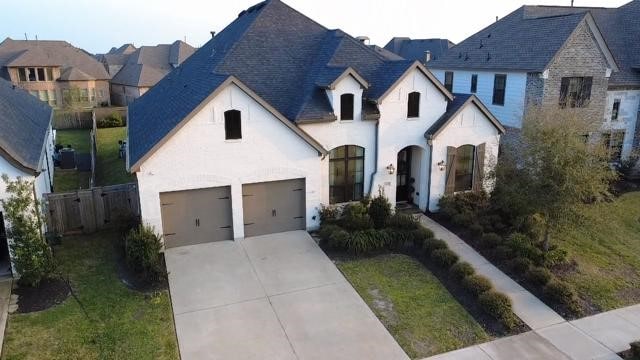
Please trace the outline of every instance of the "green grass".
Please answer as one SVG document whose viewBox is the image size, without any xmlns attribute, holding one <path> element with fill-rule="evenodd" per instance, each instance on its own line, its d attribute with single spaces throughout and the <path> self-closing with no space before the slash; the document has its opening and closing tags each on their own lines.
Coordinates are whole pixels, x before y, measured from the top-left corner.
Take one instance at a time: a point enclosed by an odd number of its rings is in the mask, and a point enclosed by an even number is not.
<svg viewBox="0 0 640 360">
<path fill-rule="evenodd" d="M 133 175 L 128 172 L 125 167 L 125 160 L 118 158 L 119 147 L 118 140 L 126 140 L 126 127 L 120 127 L 116 128 L 106 128 L 97 130 L 97 148 L 96 171 L 96 186 L 112 185 L 132 182 L 136 180 Z"/>
<path fill-rule="evenodd" d="M 614 202 L 596 204 L 588 207 L 585 213 L 586 220 L 580 225 L 568 228 L 555 236 L 555 241 L 569 252 L 569 258 L 575 259 L 578 264 L 578 271 L 562 275 L 564 279 L 575 286 L 580 296 L 604 311 L 640 302 L 640 192 L 631 192 L 623 195 Z"/>
<path fill-rule="evenodd" d="M 41 312 L 28 314 L 14 314 L 9 316 L 2 354 L 2 359 L 179 359 L 169 296 L 167 290 L 147 295 L 127 289 L 119 279 L 116 272 L 116 262 L 113 244 L 116 237 L 108 232 L 90 236 L 65 238 L 61 247 L 56 248 L 56 257 L 64 274 L 68 274 L 75 291 L 90 317 L 86 318 L 78 304 L 71 296 L 62 304 Z"/>
<path fill-rule="evenodd" d="M 423 265 L 413 258 L 402 255 L 384 255 L 373 258 L 350 261 L 338 264 L 339 268 L 401 346 L 411 358 L 421 358 L 487 341 L 491 338 L 472 317 L 452 296 L 444 287 Z"/>
<path fill-rule="evenodd" d="M 80 172 L 73 170 L 61 170 L 57 167 L 54 171 L 54 192 L 63 192 L 72 191 L 80 189 L 85 189 L 89 188 L 91 172 Z M 70 145 L 75 149 L 77 153 L 90 153 L 90 134 L 89 130 L 83 129 L 71 129 L 67 130 L 57 130 L 56 135 L 56 143 L 65 146 Z"/>
</svg>

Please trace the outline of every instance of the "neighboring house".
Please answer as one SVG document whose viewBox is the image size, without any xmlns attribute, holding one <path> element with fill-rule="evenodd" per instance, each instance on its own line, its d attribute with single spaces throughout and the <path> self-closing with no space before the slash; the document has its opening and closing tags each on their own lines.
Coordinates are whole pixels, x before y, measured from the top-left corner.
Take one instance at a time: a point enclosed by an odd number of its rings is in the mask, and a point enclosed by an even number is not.
<svg viewBox="0 0 640 360">
<path fill-rule="evenodd" d="M 437 210 L 439 198 L 446 193 L 479 190 L 486 186 L 483 175 L 495 161 L 503 127 L 475 96 L 453 96 L 419 61 L 391 60 L 358 40 L 339 30 L 329 30 L 278 0 L 270 0 L 258 4 L 244 11 L 229 25 L 144 95 L 129 106 L 128 166 L 137 176 L 143 221 L 163 232 L 167 247 L 299 229 L 313 229 L 319 225 L 321 206 L 349 203 L 383 191 L 392 203 L 409 202 L 424 210 Z"/>
<path fill-rule="evenodd" d="M 407 37 L 394 37 L 383 48 L 402 57 L 409 60 L 416 60 L 425 64 L 430 61 L 438 59 L 450 48 L 455 45 L 455 44 L 447 39 L 411 39 Z"/>
<path fill-rule="evenodd" d="M 102 63 L 109 74 L 111 78 L 112 77 L 117 74 L 127 61 L 129 57 L 136 49 L 133 44 L 125 44 L 118 48 L 113 47 L 108 53 L 104 54 L 100 54 L 96 55 L 96 59 Z"/>
<path fill-rule="evenodd" d="M 638 114 L 640 102 L 640 13 L 640 0 L 636 0 L 618 8 L 595 8 L 548 6 L 524 6 L 468 38 L 428 64 L 434 74 L 451 91 L 476 94 L 507 127 L 520 128 L 528 108 L 533 105 L 571 108 L 585 119 L 602 125 L 601 138 L 610 149 L 613 163 L 628 157 L 634 147 L 638 148 Z"/>
<path fill-rule="evenodd" d="M 33 193 L 38 200 L 42 200 L 42 194 L 52 192 L 53 178 L 53 164 L 52 160 L 53 148 L 53 138 L 51 124 L 53 111 L 51 107 L 34 98 L 25 91 L 17 87 L 4 79 L 0 79 L 0 175 L 7 174 L 12 181 L 20 177 L 26 180 L 34 182 Z M 8 269 L 9 261 L 9 253 L 7 247 L 6 224 L 3 214 L 2 204 L 0 204 L 0 275 Z M 8 195 L 4 181 L 0 179 L 0 199 L 6 199 Z"/>
<path fill-rule="evenodd" d="M 0 76 L 27 91 L 32 95 L 54 107 L 61 108 L 73 97 L 76 106 L 79 103 L 87 107 L 106 106 L 110 105 L 109 85 L 108 81 L 110 77 L 102 65 L 90 54 L 64 41 L 34 40 L 14 40 L 7 37 L 0 45 Z"/>
<path fill-rule="evenodd" d="M 141 96 L 171 71 L 178 66 L 194 53 L 195 49 L 183 41 L 176 41 L 172 44 L 162 44 L 154 46 L 142 46 L 136 49 L 131 45 L 125 45 L 111 54 L 105 54 L 105 64 L 111 73 L 117 69 L 110 81 L 112 101 L 115 105 L 125 106 Z M 123 65 L 118 65 L 121 61 Z"/>
</svg>

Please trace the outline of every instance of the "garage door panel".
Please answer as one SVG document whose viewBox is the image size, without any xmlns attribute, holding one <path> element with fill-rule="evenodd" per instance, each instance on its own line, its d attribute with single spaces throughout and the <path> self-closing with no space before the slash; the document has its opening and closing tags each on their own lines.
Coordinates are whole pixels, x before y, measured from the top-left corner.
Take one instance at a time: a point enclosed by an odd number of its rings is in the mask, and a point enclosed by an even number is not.
<svg viewBox="0 0 640 360">
<path fill-rule="evenodd" d="M 245 230 L 245 237 L 294 230 L 302 230 L 306 228 L 305 211 L 305 179 L 300 179 L 243 185 L 243 202 Z"/>
</svg>

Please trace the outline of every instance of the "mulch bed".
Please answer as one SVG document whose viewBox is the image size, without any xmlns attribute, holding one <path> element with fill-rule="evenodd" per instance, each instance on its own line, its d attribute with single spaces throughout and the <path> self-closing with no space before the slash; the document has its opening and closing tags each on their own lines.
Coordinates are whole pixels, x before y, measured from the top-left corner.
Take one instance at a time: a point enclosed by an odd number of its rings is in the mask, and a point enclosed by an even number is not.
<svg viewBox="0 0 640 360">
<path fill-rule="evenodd" d="M 30 313 L 45 310 L 61 303 L 68 297 L 70 293 L 68 285 L 63 279 L 57 278 L 43 279 L 37 287 L 20 286 L 12 292 L 18 296 L 18 313 Z"/>
</svg>

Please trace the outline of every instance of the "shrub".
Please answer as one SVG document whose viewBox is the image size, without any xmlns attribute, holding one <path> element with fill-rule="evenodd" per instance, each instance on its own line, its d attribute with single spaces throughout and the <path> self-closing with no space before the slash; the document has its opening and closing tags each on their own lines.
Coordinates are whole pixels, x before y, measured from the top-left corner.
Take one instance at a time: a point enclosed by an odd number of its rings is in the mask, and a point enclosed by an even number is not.
<svg viewBox="0 0 640 360">
<path fill-rule="evenodd" d="M 10 180 L 7 175 L 1 175 L 6 187 L 6 192 L 10 197 L 0 200 L 8 224 L 7 235 L 13 240 L 10 245 L 12 260 L 20 277 L 19 283 L 36 288 L 42 280 L 50 276 L 55 269 L 55 265 L 51 249 L 40 233 L 41 225 L 39 214 L 39 205 L 33 195 L 33 183 L 22 179 Z"/>
<path fill-rule="evenodd" d="M 517 322 L 512 309 L 512 304 L 510 298 L 504 294 L 491 290 L 492 291 L 487 291 L 481 294 L 478 299 L 479 304 L 485 312 L 497 319 L 508 329 L 514 328 Z"/>
<path fill-rule="evenodd" d="M 505 261 L 513 257 L 513 252 L 510 247 L 504 245 L 500 245 L 495 248 L 496 249 L 491 250 L 491 257 L 495 260 L 500 262 Z"/>
<path fill-rule="evenodd" d="M 632 358 L 632 360 L 640 360 L 640 341 L 637 341 L 630 344 L 630 351 Z"/>
<path fill-rule="evenodd" d="M 434 237 L 434 232 L 429 229 L 428 229 L 421 226 L 420 227 L 412 231 L 411 232 L 413 245 L 416 247 L 422 247 L 424 244 L 428 239 L 433 239 Z"/>
<path fill-rule="evenodd" d="M 531 267 L 525 274 L 525 278 L 532 284 L 536 286 L 545 286 L 551 280 L 552 276 L 551 272 L 545 268 L 539 267 Z"/>
<path fill-rule="evenodd" d="M 499 235 L 495 233 L 485 233 L 481 238 L 480 242 L 480 246 L 485 249 L 492 249 L 503 243 L 503 238 Z"/>
<path fill-rule="evenodd" d="M 555 248 L 550 250 L 542 255 L 544 259 L 544 265 L 547 267 L 552 267 L 563 264 L 567 262 L 567 250 L 559 248 Z"/>
<path fill-rule="evenodd" d="M 447 249 L 448 247 L 447 243 L 444 240 L 432 238 L 428 238 L 430 239 L 426 239 L 423 243 L 423 248 L 425 255 L 429 256 L 429 255 L 436 250 L 443 249 Z"/>
<path fill-rule="evenodd" d="M 388 247 L 393 250 L 399 250 L 403 249 L 405 245 L 413 241 L 413 235 L 412 231 L 408 231 L 400 229 L 392 228 L 386 228 L 378 231 L 386 233 L 388 239 L 387 244 Z"/>
<path fill-rule="evenodd" d="M 457 262 L 457 263 L 453 265 L 450 269 L 451 274 L 456 280 L 460 281 L 469 276 L 475 274 L 475 271 L 473 267 L 467 262 Z"/>
<path fill-rule="evenodd" d="M 400 213 L 396 213 L 388 219 L 387 226 L 391 228 L 407 230 L 414 230 L 420 227 L 419 221 L 413 216 L 408 214 Z"/>
<path fill-rule="evenodd" d="M 373 224 L 376 229 L 380 229 L 385 227 L 391 215 L 391 205 L 381 190 L 378 195 L 371 200 L 368 209 L 368 214 L 373 223 Z"/>
<path fill-rule="evenodd" d="M 457 254 L 456 254 L 451 250 L 447 248 L 438 249 L 433 251 L 430 256 L 431 260 L 435 262 L 438 265 L 446 269 L 448 269 L 457 262 L 458 262 L 459 258 Z"/>
<path fill-rule="evenodd" d="M 126 125 L 124 120 L 121 114 L 117 112 L 113 112 L 113 113 L 97 121 L 97 127 L 100 128 L 104 128 L 121 127 Z"/>
<path fill-rule="evenodd" d="M 367 213 L 367 209 L 363 205 L 359 203 L 352 203 L 354 204 L 349 204 L 344 207 L 342 217 L 340 221 L 341 225 L 346 229 L 350 231 L 358 231 L 370 229 L 373 227 L 373 224 Z"/>
<path fill-rule="evenodd" d="M 465 213 L 472 218 L 478 217 L 488 209 L 489 203 L 487 194 L 483 192 L 466 192 L 457 194 L 444 196 L 439 201 L 440 212 L 448 218 L 452 220 L 452 223 L 455 215 Z"/>
<path fill-rule="evenodd" d="M 477 223 L 474 223 L 469 226 L 469 232 L 470 234 L 474 239 L 481 238 L 483 234 L 484 230 L 483 226 Z"/>
<path fill-rule="evenodd" d="M 351 235 L 345 230 L 336 226 L 332 233 L 331 232 L 328 238 L 328 247 L 336 249 L 344 249 L 347 247 L 351 237 Z"/>
<path fill-rule="evenodd" d="M 342 228 L 334 224 L 321 224 L 321 225 L 318 232 L 319 237 L 324 241 L 329 241 L 331 234 L 335 231 Z"/>
<path fill-rule="evenodd" d="M 475 274 L 466 277 L 462 280 L 462 284 L 469 292 L 475 296 L 478 296 L 483 293 L 492 289 L 493 286 L 490 280 L 482 275 Z"/>
<path fill-rule="evenodd" d="M 366 229 L 368 230 L 356 231 L 350 236 L 345 250 L 357 255 L 369 253 L 380 250 L 386 246 L 389 240 L 387 232 L 375 230 L 376 229 Z"/>
<path fill-rule="evenodd" d="M 463 213 L 458 213 L 454 215 L 451 219 L 451 223 L 455 226 L 463 228 L 467 228 L 468 227 L 472 224 L 474 215 L 469 212 L 461 212 Z"/>
<path fill-rule="evenodd" d="M 513 252 L 517 255 L 529 259 L 539 265 L 543 256 L 542 251 L 534 245 L 530 237 L 521 233 L 512 233 L 509 237 L 507 244 Z"/>
<path fill-rule="evenodd" d="M 532 264 L 531 260 L 528 259 L 523 257 L 517 257 L 509 261 L 509 266 L 515 273 L 519 274 L 523 274 L 527 272 Z"/>
<path fill-rule="evenodd" d="M 577 297 L 575 292 L 573 288 L 568 284 L 562 281 L 556 279 L 548 282 L 546 286 L 543 289 L 544 294 L 551 300 L 559 304 L 563 304 L 569 309 L 573 311 L 577 311 L 579 307 L 577 303 Z"/>
<path fill-rule="evenodd" d="M 129 267 L 136 272 L 143 275 L 148 280 L 157 280 L 161 278 L 166 274 L 162 262 L 162 255 L 160 252 L 162 248 L 161 236 L 155 233 L 154 229 L 148 225 L 141 225 L 129 231 L 125 238 L 125 253 L 126 261 Z"/>
<path fill-rule="evenodd" d="M 321 205 L 321 207 L 319 211 L 319 215 L 321 224 L 325 224 L 331 222 L 335 222 L 338 220 L 339 214 L 339 209 L 336 207 Z"/>
</svg>

